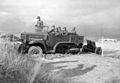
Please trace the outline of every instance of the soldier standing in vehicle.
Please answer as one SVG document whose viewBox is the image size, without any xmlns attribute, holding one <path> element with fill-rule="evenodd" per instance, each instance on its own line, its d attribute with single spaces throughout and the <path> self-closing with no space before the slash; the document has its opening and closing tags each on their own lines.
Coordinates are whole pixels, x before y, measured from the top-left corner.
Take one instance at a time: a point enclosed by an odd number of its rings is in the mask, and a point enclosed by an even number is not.
<svg viewBox="0 0 120 83">
<path fill-rule="evenodd" d="M 44 25 L 42 20 L 41 20 L 40 16 L 37 16 L 37 20 L 38 18 L 37 22 L 38 23 L 34 26 L 37 27 L 36 32 L 42 32 L 43 30 Z"/>
</svg>

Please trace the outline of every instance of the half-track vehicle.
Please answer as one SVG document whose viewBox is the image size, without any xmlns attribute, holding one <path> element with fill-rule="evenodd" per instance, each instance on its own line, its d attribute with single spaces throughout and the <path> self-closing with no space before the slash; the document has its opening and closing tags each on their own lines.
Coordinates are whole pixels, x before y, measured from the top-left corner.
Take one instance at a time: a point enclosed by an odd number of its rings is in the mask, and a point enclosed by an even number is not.
<svg viewBox="0 0 120 83">
<path fill-rule="evenodd" d="M 21 39 L 22 43 L 19 47 L 18 51 L 22 53 L 35 54 L 41 54 L 60 53 L 62 54 L 69 53 L 69 50 L 72 49 L 79 49 L 82 48 L 83 43 L 84 39 L 84 36 L 81 36 L 75 33 L 71 33 L 69 32 L 66 34 L 60 34 L 49 32 L 42 32 L 38 33 L 21 33 Z M 78 51 L 76 53 L 80 51 L 78 50 Z"/>
</svg>

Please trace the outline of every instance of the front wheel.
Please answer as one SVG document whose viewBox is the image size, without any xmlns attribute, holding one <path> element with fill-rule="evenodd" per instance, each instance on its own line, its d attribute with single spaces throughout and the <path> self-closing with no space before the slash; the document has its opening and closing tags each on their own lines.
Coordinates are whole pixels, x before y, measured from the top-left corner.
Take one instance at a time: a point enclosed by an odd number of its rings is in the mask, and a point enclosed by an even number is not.
<svg viewBox="0 0 120 83">
<path fill-rule="evenodd" d="M 42 48 L 38 46 L 31 46 L 28 51 L 29 56 L 30 55 L 34 55 L 39 54 L 41 57 L 43 53 L 43 52 Z"/>
</svg>

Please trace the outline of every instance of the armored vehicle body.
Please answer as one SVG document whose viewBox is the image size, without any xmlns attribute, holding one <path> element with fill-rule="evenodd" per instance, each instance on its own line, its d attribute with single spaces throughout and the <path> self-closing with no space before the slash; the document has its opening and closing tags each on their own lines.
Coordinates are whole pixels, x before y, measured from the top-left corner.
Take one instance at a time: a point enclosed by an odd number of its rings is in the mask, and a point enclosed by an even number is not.
<svg viewBox="0 0 120 83">
<path fill-rule="evenodd" d="M 64 54 L 69 52 L 67 51 L 74 48 L 82 48 L 83 43 L 84 39 L 84 36 L 79 36 L 79 35 L 75 33 L 59 34 L 54 33 L 50 32 L 44 33 L 46 32 L 42 32 L 40 33 L 21 33 L 21 37 L 22 43 L 19 48 L 19 52 L 23 53 L 34 54 L 41 54 L 45 53 L 43 54 L 54 53 L 60 53 Z"/>
</svg>

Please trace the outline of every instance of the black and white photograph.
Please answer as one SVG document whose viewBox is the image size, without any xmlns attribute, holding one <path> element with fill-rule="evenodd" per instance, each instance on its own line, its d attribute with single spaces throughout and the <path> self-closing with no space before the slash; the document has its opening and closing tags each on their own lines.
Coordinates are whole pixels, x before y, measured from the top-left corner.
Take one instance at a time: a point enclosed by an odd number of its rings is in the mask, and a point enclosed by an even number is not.
<svg viewBox="0 0 120 83">
<path fill-rule="evenodd" d="M 0 0 L 0 83 L 120 83 L 120 0 Z"/>
</svg>

